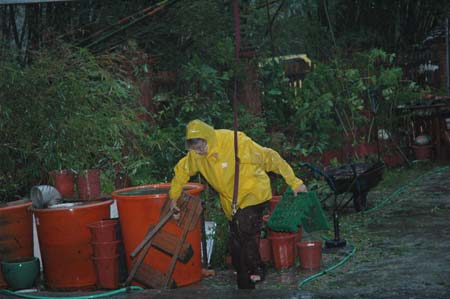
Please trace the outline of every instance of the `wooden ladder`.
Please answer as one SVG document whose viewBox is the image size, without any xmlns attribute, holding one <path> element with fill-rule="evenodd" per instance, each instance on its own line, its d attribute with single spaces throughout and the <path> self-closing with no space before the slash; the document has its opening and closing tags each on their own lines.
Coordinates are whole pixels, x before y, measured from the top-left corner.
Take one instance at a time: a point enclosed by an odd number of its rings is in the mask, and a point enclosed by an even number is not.
<svg viewBox="0 0 450 299">
<path fill-rule="evenodd" d="M 124 283 L 124 286 L 129 286 L 132 281 L 135 280 L 147 287 L 152 288 L 175 288 L 176 284 L 172 277 L 177 261 L 186 263 L 193 257 L 193 251 L 191 245 L 186 240 L 188 232 L 194 229 L 200 217 L 202 210 L 201 200 L 197 196 L 193 196 L 183 191 L 181 198 L 177 201 L 180 208 L 180 219 L 176 221 L 177 225 L 183 228 L 180 237 L 162 230 L 163 226 L 173 217 L 173 212 L 170 207 L 170 199 L 166 200 L 161 210 L 159 222 L 155 225 L 151 224 L 145 237 L 143 240 L 130 255 L 133 260 L 128 277 Z M 146 256 L 151 247 L 153 247 L 168 255 L 172 256 L 167 272 L 165 273 L 148 265 L 143 263 Z"/>
</svg>

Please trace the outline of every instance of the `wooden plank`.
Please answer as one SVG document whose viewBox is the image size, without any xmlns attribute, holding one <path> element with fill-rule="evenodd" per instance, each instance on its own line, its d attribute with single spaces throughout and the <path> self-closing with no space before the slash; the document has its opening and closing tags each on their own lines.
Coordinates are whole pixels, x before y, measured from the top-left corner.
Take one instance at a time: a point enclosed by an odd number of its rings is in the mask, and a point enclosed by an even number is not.
<svg viewBox="0 0 450 299">
<path fill-rule="evenodd" d="M 201 214 L 201 200 L 197 197 L 188 200 L 192 205 L 188 210 L 186 214 L 186 222 L 183 228 L 181 238 L 177 245 L 176 249 L 172 257 L 167 274 L 165 283 L 163 287 L 170 288 L 170 284 L 172 275 L 175 268 L 177 259 L 179 254 L 181 250 L 182 245 L 184 242 L 191 227 L 195 226 L 196 221 L 197 222 L 200 215 L 198 212 L 199 210 Z"/>
<path fill-rule="evenodd" d="M 148 231 L 146 235 L 143 240 L 134 250 L 131 254 L 130 253 L 131 258 L 135 258 L 136 256 L 145 246 L 160 230 L 172 217 L 174 212 L 170 211 L 163 217 L 162 217 L 156 226 L 150 226 Z"/>
<path fill-rule="evenodd" d="M 129 275 L 124 286 L 128 286 L 133 279 L 148 287 L 157 288 L 172 288 L 176 286 L 172 276 L 177 260 L 181 257 L 182 260 L 189 256 L 189 251 L 190 245 L 186 246 L 185 240 L 188 232 L 194 228 L 200 217 L 202 209 L 201 204 L 201 200 L 197 197 L 191 196 L 184 192 L 180 203 L 180 220 L 178 224 L 183 226 L 181 239 L 174 235 L 163 234 L 159 238 L 160 246 L 169 251 L 172 257 L 167 274 L 163 273 L 143 263 L 145 257 L 152 246 L 156 247 L 154 242 L 161 233 L 161 229 L 173 216 L 173 211 L 170 210 L 170 201 L 166 200 L 161 210 L 159 223 L 155 225 L 151 225 L 145 238 L 133 252 L 132 259 L 137 255 L 133 262 Z M 181 256 L 184 248 L 184 258 Z M 192 247 L 190 250 L 192 256 Z"/>
<path fill-rule="evenodd" d="M 168 232 L 161 230 L 153 239 L 152 243 L 154 247 L 163 252 L 171 256 L 173 256 L 180 238 L 177 236 Z M 183 263 L 187 263 L 191 259 L 193 255 L 193 250 L 191 246 L 188 242 L 184 242 L 182 246 L 181 251 L 178 257 L 178 260 Z"/>
<path fill-rule="evenodd" d="M 171 289 L 176 287 L 175 281 L 169 277 L 164 273 L 145 264 L 141 264 L 134 278 L 134 280 L 140 283 L 149 288 L 154 288 L 159 289 L 165 287 L 166 283 L 168 284 Z"/>
</svg>

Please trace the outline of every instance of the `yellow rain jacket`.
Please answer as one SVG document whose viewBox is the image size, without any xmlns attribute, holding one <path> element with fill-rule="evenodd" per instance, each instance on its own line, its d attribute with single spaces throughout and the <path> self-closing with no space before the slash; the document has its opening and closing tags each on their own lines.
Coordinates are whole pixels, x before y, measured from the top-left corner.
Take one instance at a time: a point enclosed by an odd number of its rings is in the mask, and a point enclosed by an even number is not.
<svg viewBox="0 0 450 299">
<path fill-rule="evenodd" d="M 171 188 L 169 192 L 170 199 L 174 200 L 180 197 L 183 187 L 192 176 L 200 172 L 207 181 L 219 194 L 222 207 L 227 218 L 231 220 L 235 168 L 234 145 L 234 131 L 222 129 L 217 130 L 200 120 L 193 120 L 187 126 L 186 139 L 197 138 L 202 138 L 206 140 L 208 145 L 208 155 L 199 155 L 193 150 L 189 151 L 187 155 L 178 162 L 174 169 L 175 175 L 171 182 Z M 272 197 L 269 177 L 266 172 L 273 172 L 281 175 L 289 186 L 294 190 L 304 183 L 296 177 L 291 167 L 277 152 L 269 148 L 263 147 L 253 141 L 242 132 L 238 132 L 238 153 L 240 160 L 240 169 L 237 207 L 242 208 L 263 203 Z"/>
</svg>

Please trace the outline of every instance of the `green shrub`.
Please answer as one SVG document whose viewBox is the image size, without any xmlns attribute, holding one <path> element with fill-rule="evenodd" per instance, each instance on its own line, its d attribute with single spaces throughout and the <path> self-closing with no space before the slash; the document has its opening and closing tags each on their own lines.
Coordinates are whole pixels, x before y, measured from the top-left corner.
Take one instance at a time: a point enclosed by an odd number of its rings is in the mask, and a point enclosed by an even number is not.
<svg viewBox="0 0 450 299">
<path fill-rule="evenodd" d="M 142 153 L 141 149 L 146 135 L 146 124 L 137 118 L 137 113 L 142 112 L 137 104 L 137 92 L 130 83 L 116 79 L 100 67 L 89 53 L 81 49 L 72 49 L 63 45 L 50 50 L 43 50 L 35 54 L 31 65 L 22 68 L 17 62 L 17 53 L 5 50 L 1 51 L 0 94 L 1 101 L 0 135 L 2 142 L 0 146 L 0 155 L 7 158 L 1 161 L 0 183 L 1 187 L 0 196 L 1 200 L 11 200 L 15 195 L 26 196 L 32 185 L 46 182 L 50 169 L 69 169 L 80 170 L 90 168 L 101 168 L 113 176 L 113 166 L 120 164 L 126 168 L 137 160 Z"/>
</svg>

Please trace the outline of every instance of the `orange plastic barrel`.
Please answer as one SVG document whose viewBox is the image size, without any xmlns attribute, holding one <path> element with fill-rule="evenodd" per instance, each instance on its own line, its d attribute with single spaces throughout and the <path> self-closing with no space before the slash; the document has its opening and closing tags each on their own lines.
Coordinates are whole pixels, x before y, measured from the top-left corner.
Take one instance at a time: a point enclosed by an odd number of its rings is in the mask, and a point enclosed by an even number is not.
<svg viewBox="0 0 450 299">
<path fill-rule="evenodd" d="M 127 258 L 127 265 L 129 269 L 131 265 L 130 254 L 140 243 L 144 238 L 150 225 L 158 223 L 161 208 L 164 202 L 168 197 L 168 192 L 170 188 L 170 184 L 154 184 L 122 189 L 112 192 L 112 197 L 117 200 L 117 204 L 124 247 Z M 177 261 L 174 271 L 173 276 L 177 286 L 185 286 L 200 281 L 202 265 L 201 262 L 201 239 L 200 220 L 193 230 L 188 233 L 186 241 L 189 242 L 193 250 L 193 257 L 185 264 Z M 170 256 L 152 247 L 143 262 L 151 267 L 166 273 L 171 260 Z M 184 190 L 191 195 L 199 195 L 204 189 L 203 184 L 190 183 L 185 186 Z M 183 229 L 176 225 L 173 221 L 169 221 L 163 229 L 180 237 Z"/>
<path fill-rule="evenodd" d="M 0 260 L 9 260 L 24 257 L 33 257 L 33 234 L 32 215 L 29 209 L 31 202 L 22 200 L 10 202 L 4 205 L 0 205 Z M 8 285 L 4 280 L 1 269 L 0 270 L 0 288 L 4 288 Z"/>
<path fill-rule="evenodd" d="M 111 199 L 106 201 L 99 201 L 65 204 L 57 205 L 53 208 L 43 209 L 32 209 L 36 219 L 36 224 L 42 260 L 44 275 L 47 286 L 51 289 L 56 289 L 67 290 L 94 287 L 96 284 L 97 278 L 92 257 L 91 234 L 87 225 L 96 221 L 110 218 L 110 206 L 113 202 Z"/>
</svg>

